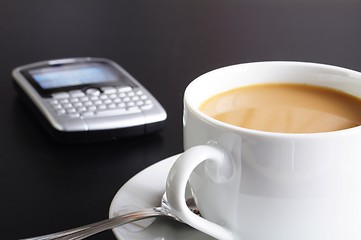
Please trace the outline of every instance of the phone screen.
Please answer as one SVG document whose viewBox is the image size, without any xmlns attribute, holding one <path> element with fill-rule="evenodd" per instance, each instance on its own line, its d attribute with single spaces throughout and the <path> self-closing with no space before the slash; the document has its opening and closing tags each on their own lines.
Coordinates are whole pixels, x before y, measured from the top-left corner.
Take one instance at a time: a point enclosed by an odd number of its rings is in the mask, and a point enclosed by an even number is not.
<svg viewBox="0 0 361 240">
<path fill-rule="evenodd" d="M 106 65 L 98 63 L 87 64 L 67 65 L 63 65 L 55 67 L 54 66 L 50 67 L 34 69 L 30 70 L 29 73 L 36 83 L 44 90 L 65 87 L 81 85 L 88 84 L 94 84 L 106 82 L 113 82 L 118 81 L 119 75 L 111 68 Z"/>
</svg>

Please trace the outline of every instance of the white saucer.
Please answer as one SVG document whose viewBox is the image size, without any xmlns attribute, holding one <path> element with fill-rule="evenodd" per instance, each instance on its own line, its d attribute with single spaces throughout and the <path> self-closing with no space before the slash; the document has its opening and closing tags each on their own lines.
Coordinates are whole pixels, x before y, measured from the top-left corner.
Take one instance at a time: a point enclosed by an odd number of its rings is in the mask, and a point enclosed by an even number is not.
<svg viewBox="0 0 361 240">
<path fill-rule="evenodd" d="M 135 210 L 145 208 L 159 206 L 160 204 L 161 198 L 165 190 L 165 185 L 167 176 L 170 169 L 175 160 L 177 159 L 178 155 L 175 155 L 159 162 L 147 168 L 136 175 L 127 182 L 116 194 L 110 206 L 109 215 L 111 217 Z M 167 218 L 152 218 L 124 225 L 113 229 L 113 231 L 117 239 L 122 240 L 177 240 L 181 239 L 186 240 L 208 240 L 214 239 L 186 225 Z"/>
</svg>

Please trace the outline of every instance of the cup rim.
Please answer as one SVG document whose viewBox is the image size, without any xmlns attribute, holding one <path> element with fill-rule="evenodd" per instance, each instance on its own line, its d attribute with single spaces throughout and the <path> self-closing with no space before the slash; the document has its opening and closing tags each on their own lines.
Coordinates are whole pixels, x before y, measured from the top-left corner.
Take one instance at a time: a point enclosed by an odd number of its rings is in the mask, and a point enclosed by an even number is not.
<svg viewBox="0 0 361 240">
<path fill-rule="evenodd" d="M 310 62 L 294 61 L 261 61 L 259 62 L 250 62 L 231 65 L 218 68 L 205 73 L 199 76 L 189 83 L 184 93 L 184 100 L 185 108 L 187 108 L 192 112 L 196 114 L 201 120 L 213 125 L 233 131 L 240 132 L 252 135 L 260 135 L 269 137 L 286 138 L 296 138 L 329 137 L 334 135 L 347 134 L 357 131 L 361 131 L 361 125 L 349 128 L 325 132 L 296 133 L 272 132 L 247 128 L 233 125 L 218 120 L 211 117 L 199 110 L 199 106 L 197 107 L 192 103 L 189 102 L 189 93 L 194 84 L 199 81 L 206 76 L 217 72 L 226 70 L 230 68 L 235 68 L 240 67 L 246 65 L 263 64 L 267 65 L 272 64 L 288 66 L 287 65 L 311 66 L 353 74 L 360 75 L 360 85 L 361 83 L 361 72 L 337 66 L 319 63 Z"/>
</svg>

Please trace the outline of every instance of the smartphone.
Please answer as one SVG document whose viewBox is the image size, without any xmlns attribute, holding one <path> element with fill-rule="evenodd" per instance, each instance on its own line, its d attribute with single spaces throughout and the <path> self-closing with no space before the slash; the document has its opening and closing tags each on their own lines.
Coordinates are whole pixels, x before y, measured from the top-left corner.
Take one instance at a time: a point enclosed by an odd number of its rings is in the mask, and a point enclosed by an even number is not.
<svg viewBox="0 0 361 240">
<path fill-rule="evenodd" d="M 43 125 L 53 137 L 61 141 L 72 142 L 109 140 L 151 133 L 161 130 L 167 117 L 165 110 L 152 94 L 117 63 L 107 58 L 70 58 L 37 62 L 15 68 L 12 73 L 14 85 L 29 107 L 34 110 Z"/>
</svg>

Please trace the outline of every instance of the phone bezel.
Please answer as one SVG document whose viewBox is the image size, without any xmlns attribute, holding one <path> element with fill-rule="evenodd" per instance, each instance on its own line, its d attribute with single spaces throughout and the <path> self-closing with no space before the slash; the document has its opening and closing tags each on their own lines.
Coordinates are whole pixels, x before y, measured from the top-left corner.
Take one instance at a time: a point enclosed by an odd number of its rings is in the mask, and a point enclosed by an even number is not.
<svg viewBox="0 0 361 240">
<path fill-rule="evenodd" d="M 45 98 L 48 98 L 52 96 L 52 94 L 60 92 L 67 92 L 73 90 L 80 90 L 84 91 L 89 88 L 99 88 L 110 86 L 125 86 L 136 87 L 136 83 L 130 80 L 125 71 L 113 64 L 112 62 L 103 60 L 84 60 L 80 61 L 76 61 L 60 63 L 54 63 L 48 62 L 40 65 L 34 66 L 29 67 L 21 70 L 20 72 L 23 76 L 40 95 Z M 50 68 L 48 67 L 55 68 L 60 68 L 69 66 L 84 65 L 88 65 L 90 66 L 95 63 L 103 65 L 108 68 L 114 73 L 118 76 L 117 81 L 111 81 L 95 83 L 83 84 L 61 87 L 45 89 L 40 86 L 30 73 L 31 71 L 41 69 Z"/>
</svg>

